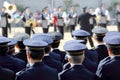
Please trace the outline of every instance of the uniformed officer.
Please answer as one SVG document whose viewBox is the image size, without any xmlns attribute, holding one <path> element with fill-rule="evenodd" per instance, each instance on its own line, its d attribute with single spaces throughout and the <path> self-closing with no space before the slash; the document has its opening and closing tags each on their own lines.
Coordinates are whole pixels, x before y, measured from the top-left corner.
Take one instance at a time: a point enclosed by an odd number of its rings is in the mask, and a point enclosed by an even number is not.
<svg viewBox="0 0 120 80">
<path fill-rule="evenodd" d="M 10 38 L 11 40 L 12 41 L 8 43 L 8 49 L 9 47 L 8 54 L 9 55 L 15 55 L 15 46 L 17 43 L 18 42 L 14 39 Z"/>
<path fill-rule="evenodd" d="M 70 65 L 68 61 L 68 57 L 66 53 L 65 58 L 63 68 L 63 70 L 70 68 Z M 78 43 L 76 44 L 83 43 L 84 45 L 84 40 L 70 40 L 65 43 L 66 44 L 70 45 L 68 44 L 73 43 L 73 44 L 76 43 L 74 44 Z"/>
<path fill-rule="evenodd" d="M 103 40 L 103 38 L 108 31 L 106 28 L 102 27 L 99 27 L 92 29 L 93 34 L 94 33 L 93 39 L 94 37 L 94 39 L 98 44 L 95 49 L 97 51 L 98 55 L 98 59 L 99 61 L 103 59 L 108 56 L 108 53 L 107 48 Z"/>
<path fill-rule="evenodd" d="M 0 37 L 0 66 L 4 67 L 2 68 L 7 68 L 13 70 L 15 72 L 17 72 L 24 68 L 25 68 L 26 65 L 24 61 L 20 60 L 17 59 L 9 55 L 7 55 L 8 49 L 8 44 L 10 41 L 11 40 L 5 37 Z"/>
<path fill-rule="evenodd" d="M 4 68 L 3 69 L 0 65 L 0 80 L 15 80 L 15 73 L 11 70 Z"/>
<path fill-rule="evenodd" d="M 120 36 L 119 38 L 120 33 L 116 34 L 118 35 L 114 34 L 106 35 L 103 40 L 104 40 L 104 41 L 107 45 L 109 57 L 107 60 L 104 60 L 104 64 L 100 62 L 99 67 L 98 65 L 98 69 L 96 73 L 97 77 L 101 79 L 99 80 L 119 80 L 120 78 L 120 73 L 119 75 L 120 67 L 119 69 L 120 61 Z M 110 72 L 108 71 L 112 71 L 112 73 Z"/>
<path fill-rule="evenodd" d="M 94 72 L 95 73 L 97 68 L 98 60 L 98 54 L 95 50 L 91 50 L 87 49 L 85 51 L 85 59 L 83 63 L 83 64 L 86 68 L 92 72 Z M 84 44 L 88 43 L 87 42 L 87 39 L 89 35 L 90 37 L 90 33 L 84 30 L 76 30 L 72 32 L 73 37 L 78 40 L 84 40 L 85 41 Z M 89 66 L 88 67 L 88 65 L 89 65 Z"/>
<path fill-rule="evenodd" d="M 94 78 L 94 74 L 93 74 L 84 67 L 82 63 L 83 63 L 85 57 L 84 54 L 86 48 L 87 48 L 84 44 L 80 43 L 79 44 L 77 43 L 69 43 L 69 45 L 67 44 L 65 44 L 63 48 L 64 48 L 65 51 L 66 49 L 68 56 L 68 60 L 71 66 L 70 68 L 65 70 L 60 73 L 59 74 L 60 80 L 96 80 Z"/>
<path fill-rule="evenodd" d="M 50 67 L 45 64 L 44 63 L 42 60 L 44 56 L 45 52 L 45 50 L 44 52 L 45 46 L 49 45 L 45 42 L 43 41 L 38 40 L 40 41 L 38 41 L 34 39 L 27 39 L 26 41 L 25 39 L 23 43 L 25 43 L 23 44 L 27 46 L 27 59 L 29 63 L 30 66 L 25 69 L 20 71 L 20 72 L 17 73 L 17 80 L 58 80 L 57 70 L 54 69 Z"/>
<path fill-rule="evenodd" d="M 61 61 L 59 62 L 64 63 L 64 61 L 66 53 L 65 52 L 58 49 L 58 48 L 60 44 L 60 42 L 63 37 L 61 33 L 59 32 L 50 32 L 48 33 L 51 37 L 52 35 L 53 41 L 53 43 L 51 45 L 52 49 L 53 49 L 50 54 L 57 54 L 61 56 Z"/>
<path fill-rule="evenodd" d="M 24 44 L 23 45 L 23 41 L 26 39 L 29 39 L 30 37 L 28 34 L 24 33 L 18 33 L 13 36 L 13 37 L 17 42 L 16 46 L 15 46 L 17 50 L 18 48 L 19 52 L 15 54 L 17 55 L 14 55 L 18 58 L 23 60 L 27 63 L 26 49 L 24 48 L 26 48 Z"/>
<path fill-rule="evenodd" d="M 41 34 L 37 33 L 39 34 L 35 34 L 31 37 L 34 39 L 39 40 L 37 41 L 41 40 L 44 41 L 48 43 L 48 46 L 45 47 L 45 54 L 43 60 L 43 62 L 49 66 L 58 70 L 59 73 L 62 69 L 62 66 L 60 62 L 61 58 L 61 56 L 57 54 L 53 54 L 49 53 L 51 52 L 51 44 L 53 43 L 53 39 L 50 35 L 46 34 Z M 56 60 L 56 58 L 57 58 L 57 59 Z"/>
</svg>

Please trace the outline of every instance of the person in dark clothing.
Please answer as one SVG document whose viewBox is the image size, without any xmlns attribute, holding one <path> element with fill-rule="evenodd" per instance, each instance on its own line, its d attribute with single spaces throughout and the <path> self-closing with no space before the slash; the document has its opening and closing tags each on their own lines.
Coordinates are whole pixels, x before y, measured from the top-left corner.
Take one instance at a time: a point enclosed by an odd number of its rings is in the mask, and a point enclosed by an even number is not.
<svg viewBox="0 0 120 80">
<path fill-rule="evenodd" d="M 107 59 L 101 62 L 100 63 L 97 70 L 96 75 L 98 79 L 99 80 L 119 80 L 120 78 L 120 73 L 119 75 L 120 69 L 119 67 L 120 63 L 120 36 L 119 38 L 120 33 L 117 34 L 107 35 L 103 38 L 105 39 L 103 39 L 107 46 L 109 57 L 105 58 Z"/>
<path fill-rule="evenodd" d="M 84 64 L 82 64 L 84 60 L 84 51 L 87 47 L 83 44 L 81 43 L 77 44 L 79 43 L 69 43 L 69 44 L 68 46 L 68 42 L 67 44 L 65 44 L 63 48 L 67 51 L 68 56 L 68 60 L 71 66 L 69 69 L 64 70 L 60 73 L 59 74 L 60 80 L 95 80 L 95 75 L 93 74 L 82 65 Z"/>
<path fill-rule="evenodd" d="M 0 65 L 0 80 L 15 80 L 15 73 L 11 70 L 4 68 L 3 69 Z"/>
<path fill-rule="evenodd" d="M 49 45 L 45 42 L 43 41 L 38 40 L 40 41 L 38 41 L 34 39 L 28 39 L 23 42 L 25 46 L 26 46 L 28 47 L 27 52 L 27 59 L 29 63 L 29 67 L 27 67 L 23 70 L 22 70 L 15 75 L 17 75 L 17 79 L 15 80 L 58 80 L 58 75 L 57 70 L 54 69 L 50 67 L 45 64 L 44 63 L 42 60 L 44 56 L 45 50 L 44 52 L 45 46 Z"/>
<path fill-rule="evenodd" d="M 46 34 L 34 34 L 32 38 L 37 40 L 37 41 L 41 40 L 47 42 L 48 44 L 45 48 L 45 54 L 43 60 L 44 63 L 49 66 L 55 69 L 57 69 L 58 72 L 61 72 L 62 70 L 62 64 L 60 62 L 61 58 L 61 56 L 57 54 L 53 54 L 51 55 L 50 51 L 51 53 L 51 44 L 53 43 L 53 39 L 50 35 Z M 56 60 L 56 58 L 54 57 L 60 58 L 60 60 Z"/>
<path fill-rule="evenodd" d="M 85 59 L 83 63 L 84 66 L 89 70 L 94 73 L 95 73 L 97 68 L 98 62 L 98 52 L 97 54 L 96 50 L 91 49 L 91 50 L 87 48 L 86 50 L 85 48 Z M 76 30 L 72 32 L 73 38 L 76 40 L 84 40 L 84 43 L 82 44 L 86 44 L 87 43 L 87 39 L 89 35 L 90 37 L 90 33 L 84 30 Z"/>
<path fill-rule="evenodd" d="M 79 23 L 81 27 L 79 28 L 82 30 L 89 31 L 87 32 L 91 33 L 90 22 L 89 23 L 90 18 L 94 16 L 95 15 L 91 15 L 91 14 L 87 12 L 87 7 L 84 7 L 83 10 L 83 14 L 81 14 L 78 18 L 78 25 Z M 90 44 L 90 46 L 93 47 L 94 47 L 94 46 L 91 36 L 88 37 Z"/>
<path fill-rule="evenodd" d="M 11 38 L 10 37 L 11 41 L 11 42 L 8 43 L 8 47 L 9 49 L 7 54 L 13 56 L 15 55 L 15 46 L 17 43 L 17 41 Z"/>
<path fill-rule="evenodd" d="M 98 44 L 96 48 L 94 49 L 97 51 L 98 55 L 98 60 L 100 61 L 105 58 L 109 56 L 108 55 L 107 47 L 104 42 L 103 39 L 105 35 L 108 31 L 106 28 L 102 27 L 100 27 L 92 29 L 92 31 L 94 34 L 93 39 L 94 37 L 94 39 Z"/>
<path fill-rule="evenodd" d="M 0 37 L 0 66 L 4 68 L 7 68 L 14 71 L 15 72 L 17 72 L 24 68 L 25 68 L 26 65 L 24 61 L 18 59 L 13 57 L 13 56 L 7 54 L 8 50 L 8 44 L 10 41 L 11 40 L 5 37 Z"/>
<path fill-rule="evenodd" d="M 21 59 L 27 63 L 26 49 L 24 48 L 26 48 L 24 44 L 23 45 L 23 41 L 26 39 L 29 39 L 30 37 L 28 34 L 24 33 L 17 33 L 19 34 L 15 34 L 13 37 L 13 40 L 14 38 L 17 42 L 16 46 L 15 47 L 19 50 L 18 54 L 17 52 L 15 56 L 20 59 Z"/>
<path fill-rule="evenodd" d="M 53 49 L 50 54 L 57 54 L 61 56 L 61 59 L 60 61 L 63 65 L 65 57 L 66 53 L 66 52 L 59 50 L 58 48 L 60 44 L 60 40 L 62 39 L 62 34 L 59 32 L 49 32 L 48 34 L 52 36 L 53 40 L 53 44 L 52 42 L 51 46 Z"/>
</svg>

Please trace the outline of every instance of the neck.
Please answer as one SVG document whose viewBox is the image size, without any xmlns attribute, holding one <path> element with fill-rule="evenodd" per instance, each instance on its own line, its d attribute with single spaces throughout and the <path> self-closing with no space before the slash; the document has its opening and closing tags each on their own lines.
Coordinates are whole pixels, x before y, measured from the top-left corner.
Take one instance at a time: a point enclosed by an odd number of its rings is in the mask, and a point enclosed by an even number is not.
<svg viewBox="0 0 120 80">
<path fill-rule="evenodd" d="M 30 59 L 29 63 L 31 66 L 35 63 L 38 62 L 42 62 L 42 60 L 36 60 Z"/>
<path fill-rule="evenodd" d="M 70 63 L 71 67 L 73 67 L 75 65 L 82 65 L 82 63 Z"/>
</svg>

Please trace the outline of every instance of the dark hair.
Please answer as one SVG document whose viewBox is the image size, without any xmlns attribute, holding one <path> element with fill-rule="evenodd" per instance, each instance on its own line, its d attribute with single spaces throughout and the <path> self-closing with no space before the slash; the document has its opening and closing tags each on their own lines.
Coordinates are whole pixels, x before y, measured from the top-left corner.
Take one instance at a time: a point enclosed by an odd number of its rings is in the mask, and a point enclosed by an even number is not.
<svg viewBox="0 0 120 80">
<path fill-rule="evenodd" d="M 68 51 L 69 55 L 72 56 L 80 56 L 84 54 L 84 51 L 83 53 L 84 50 L 79 50 L 77 51 Z"/>
<path fill-rule="evenodd" d="M 17 44 L 20 49 L 25 49 L 25 46 L 22 41 L 18 41 Z"/>
<path fill-rule="evenodd" d="M 103 40 L 104 36 L 96 36 L 96 40 L 99 42 L 103 42 Z"/>
<path fill-rule="evenodd" d="M 7 54 L 10 55 L 12 55 L 15 51 L 15 45 L 10 45 L 12 46 L 8 46 L 9 49 Z"/>
<path fill-rule="evenodd" d="M 116 55 L 120 55 L 120 45 L 107 45 L 108 49 L 109 47 L 110 49 L 111 50 L 112 54 Z"/>
<path fill-rule="evenodd" d="M 50 52 L 51 48 L 50 44 L 49 46 L 45 47 L 45 54 L 49 52 Z"/>
<path fill-rule="evenodd" d="M 7 54 L 8 50 L 8 46 L 7 45 L 5 46 L 0 46 L 0 54 L 2 55 Z"/>
<path fill-rule="evenodd" d="M 85 36 L 75 36 L 75 39 L 78 40 L 84 40 L 84 43 L 82 44 L 86 44 L 87 42 L 87 37 Z"/>
<path fill-rule="evenodd" d="M 44 54 L 44 50 L 30 50 L 30 57 L 35 60 L 41 60 L 43 58 Z"/>
<path fill-rule="evenodd" d="M 60 40 L 58 41 L 59 40 L 55 41 L 51 44 L 52 48 L 58 48 L 60 43 Z"/>
</svg>

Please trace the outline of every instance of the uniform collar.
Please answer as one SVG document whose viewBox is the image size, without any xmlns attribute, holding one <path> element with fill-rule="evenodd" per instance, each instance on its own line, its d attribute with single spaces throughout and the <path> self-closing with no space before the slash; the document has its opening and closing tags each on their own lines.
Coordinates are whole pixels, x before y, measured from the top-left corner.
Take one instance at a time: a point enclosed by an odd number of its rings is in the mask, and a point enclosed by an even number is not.
<svg viewBox="0 0 120 80">
<path fill-rule="evenodd" d="M 85 67 L 81 64 L 77 65 L 77 64 L 70 67 L 77 69 L 83 68 Z"/>
<path fill-rule="evenodd" d="M 44 54 L 44 56 L 49 56 L 49 54 Z"/>
<path fill-rule="evenodd" d="M 72 64 L 71 62 L 71 67 L 77 66 L 81 66 L 83 64 L 78 63 L 80 64 Z"/>
<path fill-rule="evenodd" d="M 120 59 L 120 56 L 112 56 L 111 59 Z"/>
<path fill-rule="evenodd" d="M 43 62 L 37 62 L 33 64 L 32 67 L 40 66 L 44 64 Z"/>
</svg>

